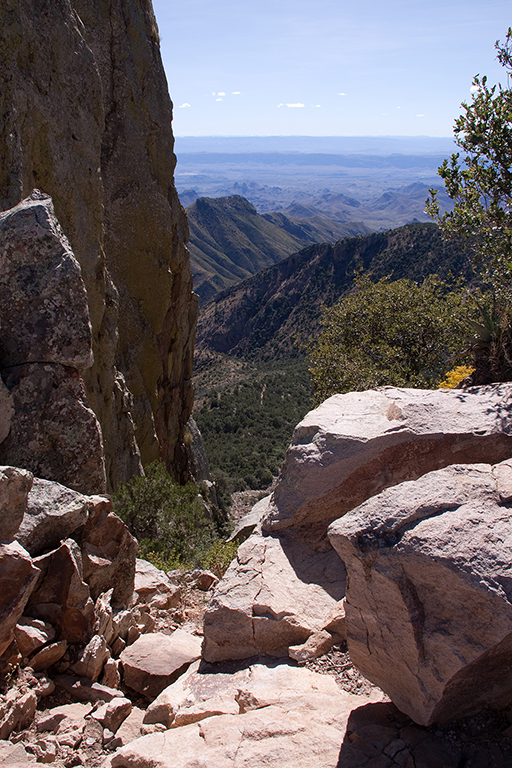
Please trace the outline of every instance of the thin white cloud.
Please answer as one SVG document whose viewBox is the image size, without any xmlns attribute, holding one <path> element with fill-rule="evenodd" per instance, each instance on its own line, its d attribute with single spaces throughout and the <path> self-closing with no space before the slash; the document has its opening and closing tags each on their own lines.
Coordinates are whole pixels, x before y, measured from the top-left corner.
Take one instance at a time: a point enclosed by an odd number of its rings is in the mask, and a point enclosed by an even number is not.
<svg viewBox="0 0 512 768">
<path fill-rule="evenodd" d="M 302 103 L 286 103 L 286 106 L 289 108 L 303 108 L 306 106 Z"/>
<path fill-rule="evenodd" d="M 416 117 L 425 117 L 425 114 L 417 114 Z"/>
<path fill-rule="evenodd" d="M 215 91 L 214 93 L 212 90 L 212 96 L 216 96 L 217 95 Z"/>
<path fill-rule="evenodd" d="M 279 105 L 278 103 L 278 108 L 279 108 L 285 105 L 283 104 L 285 103 L 280 103 Z"/>
<path fill-rule="evenodd" d="M 221 102 L 224 100 L 221 98 L 216 98 L 215 101 L 217 102 Z"/>
<path fill-rule="evenodd" d="M 218 92 L 218 94 L 217 95 L 221 97 L 224 97 L 226 95 L 225 92 Z"/>
<path fill-rule="evenodd" d="M 343 92 L 338 93 L 339 96 L 346 96 L 347 94 Z"/>
<path fill-rule="evenodd" d="M 239 95 L 242 93 L 239 91 L 232 91 L 231 94 L 234 95 Z"/>
<path fill-rule="evenodd" d="M 315 108 L 319 108 L 322 106 L 319 104 L 317 104 L 316 103 Z"/>
<path fill-rule="evenodd" d="M 189 108 L 191 105 L 188 103 L 186 102 L 180 105 L 179 106 L 180 110 L 182 108 Z"/>
</svg>

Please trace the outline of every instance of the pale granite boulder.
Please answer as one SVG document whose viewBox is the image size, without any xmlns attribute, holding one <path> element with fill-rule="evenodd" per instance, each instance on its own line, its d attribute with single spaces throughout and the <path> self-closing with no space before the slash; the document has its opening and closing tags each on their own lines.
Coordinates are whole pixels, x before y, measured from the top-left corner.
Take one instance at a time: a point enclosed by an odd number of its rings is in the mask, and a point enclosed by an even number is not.
<svg viewBox="0 0 512 768">
<path fill-rule="evenodd" d="M 483 706 L 505 706 L 512 698 L 512 679 L 508 673 L 512 648 L 512 534 L 509 505 L 512 498 L 512 461 L 493 467 L 487 464 L 451 466 L 389 489 L 362 504 L 331 525 L 329 537 L 347 567 L 348 579 L 346 606 L 347 635 L 351 659 L 362 673 L 385 691 L 400 710 L 422 725 L 454 719 L 475 712 Z"/>
<path fill-rule="evenodd" d="M 120 658 L 123 670 L 123 680 L 127 686 L 142 694 L 149 700 L 153 700 L 169 685 L 188 669 L 190 664 L 199 658 L 201 654 L 201 639 L 182 630 L 177 628 L 170 636 L 162 633 L 151 633 L 143 635 L 125 649 L 121 654 Z"/>
<path fill-rule="evenodd" d="M 195 672 L 188 676 L 183 687 L 178 680 L 174 697 L 168 688 L 168 700 L 172 699 L 177 708 L 171 729 L 145 736 L 118 750 L 106 764 L 116 768 L 196 768 L 199 764 L 213 768 L 235 768 L 239 766 L 274 766 L 278 768 L 332 768 L 336 766 L 349 715 L 354 708 L 371 700 L 381 700 L 381 691 L 370 698 L 352 695 L 340 690 L 332 677 L 284 665 L 271 668 L 257 664 L 234 674 Z M 217 715 L 213 714 L 218 707 L 239 713 Z"/>
<path fill-rule="evenodd" d="M 307 415 L 295 429 L 277 487 L 270 498 L 269 507 L 263 519 L 263 529 L 273 531 L 291 529 L 311 543 L 323 539 L 328 524 L 383 489 L 407 480 L 413 480 L 428 472 L 454 463 L 499 462 L 512 456 L 512 383 L 501 383 L 463 390 L 425 390 L 388 387 L 333 396 Z"/>
<path fill-rule="evenodd" d="M 89 513 L 93 507 L 92 501 L 87 497 L 73 490 L 58 483 L 35 477 L 28 498 L 25 513 L 16 536 L 17 541 L 30 552 L 31 556 L 38 556 L 48 550 L 57 548 L 62 540 L 67 538 L 87 522 Z"/>
<path fill-rule="evenodd" d="M 149 562 L 138 558 L 135 563 L 135 575 L 134 588 L 138 596 L 139 603 L 149 603 L 157 596 L 161 596 L 165 598 L 162 607 L 176 607 L 179 603 L 182 591 L 181 588 L 173 584 L 165 573 Z"/>
</svg>

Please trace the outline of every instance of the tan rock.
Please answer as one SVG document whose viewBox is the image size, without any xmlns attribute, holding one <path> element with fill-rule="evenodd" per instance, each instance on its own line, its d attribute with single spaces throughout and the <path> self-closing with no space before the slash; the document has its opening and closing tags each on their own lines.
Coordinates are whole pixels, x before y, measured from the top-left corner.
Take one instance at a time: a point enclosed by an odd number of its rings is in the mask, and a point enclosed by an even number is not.
<svg viewBox="0 0 512 768">
<path fill-rule="evenodd" d="M 110 760 L 112 768 L 173 768 L 178 765 L 182 768 L 196 767 L 198 758 L 210 768 L 229 768 L 240 765 L 260 765 L 290 768 L 332 767 L 336 765 L 348 717 L 356 698 L 337 689 L 335 696 L 322 697 L 319 709 L 312 704 L 304 709 L 285 704 L 268 706 L 239 715 L 225 715 L 210 717 L 193 724 L 142 737 L 117 751 Z"/>
<path fill-rule="evenodd" d="M 321 630 L 345 592 L 345 577 L 342 564 L 334 551 L 316 552 L 302 542 L 274 535 L 255 533 L 239 547 L 236 557 L 217 586 L 205 614 L 203 656 L 206 661 L 214 662 L 230 659 L 244 659 L 260 653 L 276 656 L 287 656 L 289 646 L 301 644 L 313 633 Z"/>
<path fill-rule="evenodd" d="M 9 544 L 0 544 L 0 656 L 7 650 L 14 638 L 15 627 L 23 612 L 40 572 L 33 563 L 27 551 L 16 541 Z"/>
<path fill-rule="evenodd" d="M 512 396 L 512 384 L 494 384 L 462 390 L 424 390 L 383 387 L 374 390 L 335 395 L 307 415 L 295 430 L 277 488 L 271 497 L 263 523 L 264 530 L 281 530 L 293 528 L 296 535 L 301 531 L 308 541 L 313 542 L 315 534 L 322 536 L 327 524 L 385 488 L 409 480 L 413 480 L 428 472 L 454 463 L 499 462 L 512 456 L 512 425 L 502 419 L 503 406 Z"/>
<path fill-rule="evenodd" d="M 28 494 L 32 486 L 33 478 L 32 474 L 26 470 L 3 465 L 0 469 L 0 541 L 7 541 L 12 539 L 16 534 L 23 519 L 27 505 Z M 2 390 L 0 386 L 0 399 Z"/>
<path fill-rule="evenodd" d="M 62 640 L 46 646 L 37 652 L 30 660 L 30 665 L 34 672 L 40 672 L 46 670 L 61 659 L 65 653 L 68 645 L 66 640 Z"/>
<path fill-rule="evenodd" d="M 141 736 L 141 729 L 143 722 L 145 711 L 137 707 L 133 707 L 131 712 L 121 725 L 117 731 L 116 736 L 120 741 L 121 746 L 128 744 Z"/>
<path fill-rule="evenodd" d="M 99 679 L 106 661 L 110 658 L 110 654 L 105 637 L 98 635 L 94 635 L 81 653 L 77 661 L 70 667 L 70 671 L 81 677 L 85 677 L 95 682 Z"/>
<path fill-rule="evenodd" d="M 120 697 L 112 699 L 110 702 L 104 704 L 91 714 L 91 717 L 99 722 L 114 735 L 121 725 L 131 713 L 132 709 L 132 702 L 128 699 Z"/>
<path fill-rule="evenodd" d="M 329 632 L 322 630 L 323 631 L 312 633 L 306 642 L 300 645 L 290 647 L 288 653 L 289 657 L 301 663 L 303 663 L 317 658 L 327 653 L 331 648 L 334 642 L 333 637 Z"/>
<path fill-rule="evenodd" d="M 185 672 L 189 665 L 201 656 L 201 639 L 177 628 L 170 636 L 159 633 L 155 633 L 144 635 L 123 651 L 120 657 L 123 669 L 123 678 L 126 685 L 144 695 L 150 700 L 154 699 L 161 691 Z"/>
<path fill-rule="evenodd" d="M 497 480 L 502 474 L 501 469 L 484 464 L 451 466 L 382 492 L 335 522 L 330 529 L 331 540 L 348 568 L 348 584 L 346 605 L 348 642 L 351 659 L 365 676 L 385 690 L 399 708 L 420 724 L 445 721 L 473 713 L 483 706 L 503 706 L 512 696 L 511 678 L 504 674 L 512 641 L 512 611 L 509 585 L 512 550 L 508 504 L 503 505 Z"/>
<path fill-rule="evenodd" d="M 66 691 L 79 702 L 85 702 L 110 701 L 116 697 L 120 697 L 124 694 L 118 690 L 106 686 L 96 682 L 94 683 L 88 679 L 84 678 L 77 678 L 71 675 L 54 675 L 54 681 L 57 686 L 62 688 Z"/>
<path fill-rule="evenodd" d="M 135 583 L 134 587 L 140 603 L 149 603 L 157 595 L 165 595 L 167 598 L 167 608 L 172 607 L 176 607 L 179 603 L 181 596 L 181 589 L 172 583 L 164 572 L 160 570 L 150 563 L 141 559 L 136 559 Z"/>
<path fill-rule="evenodd" d="M 22 616 L 16 626 L 14 631 L 14 635 L 20 652 L 24 657 L 28 657 L 43 646 L 51 642 L 55 637 L 55 630 L 51 625 L 43 621 Z"/>
<path fill-rule="evenodd" d="M 21 730 L 31 723 L 35 715 L 37 703 L 37 697 L 33 691 L 24 692 L 15 688 L 11 688 L 0 702 L 0 739 L 7 739 L 14 730 Z"/>
<path fill-rule="evenodd" d="M 87 643 L 91 637 L 94 614 L 94 605 L 89 596 L 88 586 L 82 581 L 82 567 L 80 549 L 74 540 L 68 538 L 59 548 L 48 554 L 35 558 L 34 563 L 41 568 L 42 574 L 27 606 L 26 613 L 35 618 L 39 618 L 52 624 L 56 630 L 58 637 L 71 643 L 76 642 Z"/>
<path fill-rule="evenodd" d="M 121 519 L 111 512 L 112 502 L 104 497 L 92 497 L 93 507 L 82 532 L 82 552 L 84 577 L 89 586 L 92 598 L 97 599 L 101 593 L 113 589 L 112 604 L 119 605 L 129 605 L 132 599 L 134 588 L 136 554 L 138 546 L 137 542 Z"/>
<path fill-rule="evenodd" d="M 108 658 L 103 669 L 103 674 L 101 680 L 102 685 L 112 688 L 119 688 L 121 684 L 120 663 L 119 659 Z"/>
</svg>

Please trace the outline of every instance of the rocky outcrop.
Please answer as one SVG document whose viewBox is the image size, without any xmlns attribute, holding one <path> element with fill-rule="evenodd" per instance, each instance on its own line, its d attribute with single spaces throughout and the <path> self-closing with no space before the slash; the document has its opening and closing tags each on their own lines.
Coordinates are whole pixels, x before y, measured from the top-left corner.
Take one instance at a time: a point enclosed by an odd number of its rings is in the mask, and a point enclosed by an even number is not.
<svg viewBox="0 0 512 768">
<path fill-rule="evenodd" d="M 87 294 L 94 362 L 84 373 L 86 399 L 100 422 L 103 434 L 108 488 L 113 488 L 141 470 L 141 464 L 160 457 L 177 478 L 184 479 L 188 471 L 183 435 L 192 404 L 191 370 L 196 314 L 186 247 L 187 225 L 172 182 L 175 163 L 171 128 L 172 110 L 159 53 L 157 27 L 149 0 L 138 0 L 128 6 L 120 0 L 34 2 L 8 0 L 0 7 L 0 46 L 2 50 L 0 109 L 3 119 L 0 131 L 0 211 L 14 207 L 36 187 L 53 198 L 57 217 L 79 263 Z M 61 338 L 55 348 L 63 355 L 66 345 Z M 45 305 L 43 318 L 54 309 Z M 101 487 L 80 490 L 101 492 Z M 34 328 L 37 339 L 41 326 Z"/>
<path fill-rule="evenodd" d="M 512 698 L 512 682 L 508 673 L 512 643 L 512 596 L 510 584 L 512 541 L 509 506 L 512 499 L 512 461 L 492 467 L 486 464 L 455 465 L 385 491 L 356 508 L 330 526 L 330 538 L 347 567 L 348 583 L 346 607 L 348 640 L 351 657 L 363 674 L 384 689 L 402 711 L 422 725 L 459 718 L 485 705 L 504 707 Z"/>
<path fill-rule="evenodd" d="M 462 391 L 427 391 L 386 387 L 375 390 L 336 395 L 308 414 L 296 428 L 275 492 L 257 504 L 260 526 L 239 549 L 237 556 L 215 591 L 205 616 L 203 656 L 208 661 L 247 658 L 257 652 L 279 656 L 288 653 L 288 647 L 304 644 L 310 635 L 325 629 L 336 634 L 328 619 L 338 608 L 345 591 L 345 573 L 326 536 L 327 525 L 382 489 L 453 463 L 481 461 L 498 462 L 512 455 L 512 387 L 508 383 Z"/>
<path fill-rule="evenodd" d="M 105 491 L 105 472 L 101 432 L 97 419 L 88 406 L 80 373 L 92 365 L 91 329 L 84 285 L 80 268 L 55 216 L 51 198 L 36 191 L 20 204 L 0 215 L 0 321 L 2 328 L 0 347 L 0 370 L 9 393 L 13 411 L 8 432 L 0 443 L 0 462 L 30 469 L 40 477 L 57 481 L 86 493 Z"/>
</svg>

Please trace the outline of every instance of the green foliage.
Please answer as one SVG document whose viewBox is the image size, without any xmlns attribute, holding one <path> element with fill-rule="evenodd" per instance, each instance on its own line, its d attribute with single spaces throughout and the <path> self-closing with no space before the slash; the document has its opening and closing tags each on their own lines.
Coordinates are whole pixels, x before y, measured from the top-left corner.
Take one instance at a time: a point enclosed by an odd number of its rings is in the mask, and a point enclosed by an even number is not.
<svg viewBox="0 0 512 768">
<path fill-rule="evenodd" d="M 455 121 L 454 130 L 457 145 L 465 152 L 463 159 L 459 161 L 460 153 L 453 154 L 450 160 L 445 160 L 439 170 L 439 174 L 444 180 L 447 193 L 454 202 L 454 210 L 441 216 L 435 191 L 431 190 L 431 197 L 427 204 L 427 210 L 447 235 L 460 237 L 476 250 L 476 254 L 492 271 L 493 275 L 510 276 L 512 247 L 512 90 L 499 84 L 489 88 L 486 77 L 476 76 L 473 81 L 474 91 L 471 104 L 462 103 L 464 113 Z M 506 69 L 508 75 L 512 74 L 511 50 L 512 46 L 512 27 L 508 31 L 505 47 L 496 42 L 499 59 Z"/>
<path fill-rule="evenodd" d="M 154 462 L 146 468 L 146 476 L 133 478 L 113 496 L 113 510 L 126 524 L 131 532 L 139 541 L 139 552 L 141 557 L 147 557 L 150 553 L 166 562 L 172 562 L 172 567 L 192 567 L 200 564 L 202 559 L 218 537 L 195 485 L 190 483 L 182 487 L 173 481 L 162 463 Z"/>
<path fill-rule="evenodd" d="M 232 542 L 216 541 L 206 554 L 201 565 L 214 573 L 218 578 L 222 578 L 229 565 L 234 558 L 238 547 L 238 543 Z"/>
<path fill-rule="evenodd" d="M 300 360 L 282 360 L 277 363 L 261 363 L 254 367 L 245 380 L 211 389 L 203 396 L 198 410 L 194 415 L 202 435 L 212 472 L 216 485 L 220 481 L 224 493 L 240 490 L 266 488 L 278 473 L 295 426 L 310 408 L 311 388 L 310 378 L 305 361 Z"/>
<path fill-rule="evenodd" d="M 471 104 L 462 103 L 464 112 L 455 122 L 454 131 L 457 144 L 465 153 L 461 161 L 456 153 L 439 168 L 439 174 L 444 180 L 447 193 L 454 202 L 454 210 L 441 216 L 435 191 L 431 190 L 431 196 L 427 204 L 427 211 L 438 222 L 446 236 L 459 238 L 473 249 L 475 267 L 481 272 L 486 289 L 488 307 L 478 304 L 482 322 L 472 328 L 476 333 L 473 346 L 476 370 L 474 384 L 512 379 L 512 363 L 511 359 L 512 333 L 511 321 L 512 309 L 512 90 L 500 84 L 490 87 L 485 76 L 473 80 L 474 92 Z M 505 45 L 496 44 L 499 62 L 505 67 L 508 80 L 512 74 L 512 28 L 508 29 Z"/>
<path fill-rule="evenodd" d="M 324 311 L 323 319 L 324 327 L 318 339 L 310 345 L 309 362 L 315 388 L 315 403 L 319 403 L 334 393 L 364 390 L 384 385 L 431 388 L 436 386 L 460 349 L 460 326 L 465 319 L 464 294 L 461 289 L 449 290 L 449 286 L 435 276 L 427 277 L 420 285 L 406 279 L 393 281 L 386 277 L 373 284 L 368 274 L 357 278 L 355 282 L 356 291 Z"/>
</svg>

